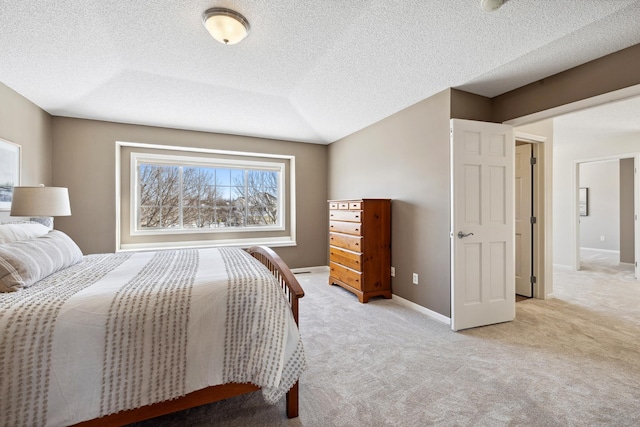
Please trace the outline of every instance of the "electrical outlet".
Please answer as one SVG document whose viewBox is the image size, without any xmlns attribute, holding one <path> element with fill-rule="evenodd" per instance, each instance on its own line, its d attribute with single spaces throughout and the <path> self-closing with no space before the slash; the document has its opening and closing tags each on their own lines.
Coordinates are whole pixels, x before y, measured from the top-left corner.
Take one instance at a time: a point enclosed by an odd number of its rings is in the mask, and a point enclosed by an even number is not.
<svg viewBox="0 0 640 427">
<path fill-rule="evenodd" d="M 605 241 L 605 236 L 600 236 L 600 241 Z"/>
<path fill-rule="evenodd" d="M 417 273 L 413 273 L 413 284 L 418 285 L 418 275 Z"/>
<path fill-rule="evenodd" d="M 395 277 L 395 267 L 392 266 L 390 272 L 391 277 Z"/>
</svg>

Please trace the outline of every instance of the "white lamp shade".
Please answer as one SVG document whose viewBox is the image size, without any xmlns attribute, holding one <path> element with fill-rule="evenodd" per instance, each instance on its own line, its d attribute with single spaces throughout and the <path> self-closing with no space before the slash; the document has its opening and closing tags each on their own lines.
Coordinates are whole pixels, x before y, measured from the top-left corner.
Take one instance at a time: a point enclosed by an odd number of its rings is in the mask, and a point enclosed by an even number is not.
<svg viewBox="0 0 640 427">
<path fill-rule="evenodd" d="M 248 21 L 240 14 L 231 10 L 222 8 L 213 8 L 206 11 L 203 15 L 203 22 L 206 28 L 213 38 L 221 43 L 231 45 L 238 43 L 247 36 L 250 27 Z"/>
<path fill-rule="evenodd" d="M 68 189 L 60 187 L 14 187 L 13 192 L 10 215 L 13 216 L 37 217 L 70 216 L 71 212 L 69 198 Z"/>
</svg>

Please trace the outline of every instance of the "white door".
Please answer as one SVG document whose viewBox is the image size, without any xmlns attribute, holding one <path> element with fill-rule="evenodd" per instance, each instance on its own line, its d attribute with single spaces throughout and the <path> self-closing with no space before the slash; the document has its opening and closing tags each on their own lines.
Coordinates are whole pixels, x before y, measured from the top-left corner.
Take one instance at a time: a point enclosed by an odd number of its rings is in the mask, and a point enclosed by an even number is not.
<svg viewBox="0 0 640 427">
<path fill-rule="evenodd" d="M 451 329 L 458 330 L 513 320 L 515 316 L 514 239 L 514 143 L 512 127 L 507 125 L 452 119 L 451 124 L 451 240 L 451 290 Z"/>
<path fill-rule="evenodd" d="M 528 297 L 532 297 L 532 285 L 531 281 L 532 273 L 532 226 L 531 222 L 532 212 L 532 185 L 531 164 L 532 148 L 530 144 L 524 144 L 515 146 L 515 267 L 515 284 L 516 294 Z"/>
</svg>

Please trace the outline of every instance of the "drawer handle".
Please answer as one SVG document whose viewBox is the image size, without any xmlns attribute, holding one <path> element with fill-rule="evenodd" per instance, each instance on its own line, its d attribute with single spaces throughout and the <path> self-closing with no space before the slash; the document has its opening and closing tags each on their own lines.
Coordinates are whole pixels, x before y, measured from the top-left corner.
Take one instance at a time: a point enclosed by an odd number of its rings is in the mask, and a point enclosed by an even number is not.
<svg viewBox="0 0 640 427">
<path fill-rule="evenodd" d="M 359 218 L 359 215 L 356 215 L 355 218 Z"/>
<path fill-rule="evenodd" d="M 359 231 L 358 227 L 357 229 L 356 227 L 355 231 Z"/>
</svg>

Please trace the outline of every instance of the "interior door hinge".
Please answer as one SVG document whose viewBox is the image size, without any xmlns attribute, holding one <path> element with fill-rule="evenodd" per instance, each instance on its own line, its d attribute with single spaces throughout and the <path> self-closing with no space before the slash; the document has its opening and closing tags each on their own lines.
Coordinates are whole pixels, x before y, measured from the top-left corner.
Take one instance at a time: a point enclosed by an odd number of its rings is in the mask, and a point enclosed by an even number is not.
<svg viewBox="0 0 640 427">
<path fill-rule="evenodd" d="M 537 163 L 537 159 L 535 157 L 531 157 L 530 159 L 530 163 L 531 165 L 535 165 Z"/>
<path fill-rule="evenodd" d="M 536 224 L 537 220 L 536 217 L 532 216 L 531 218 L 530 216 L 530 223 L 532 224 Z"/>
<path fill-rule="evenodd" d="M 530 276 L 530 282 L 531 284 L 535 284 L 536 282 L 536 276 Z"/>
</svg>

